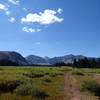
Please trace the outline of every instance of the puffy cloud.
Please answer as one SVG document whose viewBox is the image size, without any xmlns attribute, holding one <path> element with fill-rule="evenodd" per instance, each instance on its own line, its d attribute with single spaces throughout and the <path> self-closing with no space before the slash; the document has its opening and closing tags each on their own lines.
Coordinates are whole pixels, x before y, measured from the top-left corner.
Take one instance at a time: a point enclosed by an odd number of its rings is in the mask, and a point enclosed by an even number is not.
<svg viewBox="0 0 100 100">
<path fill-rule="evenodd" d="M 62 22 L 63 20 L 63 18 L 60 18 L 56 16 L 57 13 L 61 13 L 62 12 L 61 9 L 58 9 L 57 11 L 46 9 L 46 11 L 45 9 L 43 13 L 41 12 L 38 13 L 40 14 L 34 13 L 30 13 L 27 15 L 26 16 L 26 17 L 21 18 L 21 22 L 36 22 L 40 24 L 51 24 L 57 22 Z"/>
<path fill-rule="evenodd" d="M 61 14 L 63 11 L 64 10 L 60 8 L 56 11 Z"/>
<path fill-rule="evenodd" d="M 13 17 L 12 16 L 9 20 L 8 18 L 9 22 L 13 23 L 14 21 L 15 23 L 15 18 Z"/>
<path fill-rule="evenodd" d="M 8 9 L 5 5 L 1 4 L 0 5 L 0 9 L 3 10 L 7 11 Z"/>
<path fill-rule="evenodd" d="M 6 15 L 10 15 L 12 13 L 10 11 L 6 11 L 5 13 Z"/>
<path fill-rule="evenodd" d="M 19 2 L 21 1 L 17 0 L 7 0 L 11 3 L 17 5 L 19 5 Z"/>
<path fill-rule="evenodd" d="M 38 32 L 42 30 L 40 29 L 35 29 L 27 27 L 23 27 L 22 30 L 22 31 L 27 32 L 32 32 L 30 33 L 34 32 Z"/>
<path fill-rule="evenodd" d="M 11 13 L 8 8 L 9 7 L 4 6 L 6 5 L 0 4 L 0 10 L 6 11 L 5 12 L 6 15 L 10 15 Z"/>
</svg>

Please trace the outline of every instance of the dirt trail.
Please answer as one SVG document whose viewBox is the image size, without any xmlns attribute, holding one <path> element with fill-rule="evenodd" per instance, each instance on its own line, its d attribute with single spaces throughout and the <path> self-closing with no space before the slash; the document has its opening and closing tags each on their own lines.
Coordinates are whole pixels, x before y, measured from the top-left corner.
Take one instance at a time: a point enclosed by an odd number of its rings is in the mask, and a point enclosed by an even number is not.
<svg viewBox="0 0 100 100">
<path fill-rule="evenodd" d="M 80 92 L 77 86 L 77 83 L 75 79 L 71 74 L 69 71 L 67 74 L 66 72 L 65 79 L 65 89 L 64 87 L 65 93 L 65 99 L 63 100 L 82 100 L 80 99 L 81 97 Z"/>
</svg>

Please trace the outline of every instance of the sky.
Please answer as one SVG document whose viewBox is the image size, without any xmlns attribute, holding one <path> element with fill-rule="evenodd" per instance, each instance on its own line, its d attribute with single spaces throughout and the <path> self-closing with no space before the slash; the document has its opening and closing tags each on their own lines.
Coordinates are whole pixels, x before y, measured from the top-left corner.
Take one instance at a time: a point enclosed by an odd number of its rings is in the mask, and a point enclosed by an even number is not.
<svg viewBox="0 0 100 100">
<path fill-rule="evenodd" d="M 61 56 L 71 54 L 80 55 L 80 54 L 91 57 L 100 57 L 100 0 L 0 0 L 0 51 L 15 51 L 20 53 L 24 56 L 27 56 L 31 54 L 41 56 L 50 56 L 48 57 Z"/>
</svg>

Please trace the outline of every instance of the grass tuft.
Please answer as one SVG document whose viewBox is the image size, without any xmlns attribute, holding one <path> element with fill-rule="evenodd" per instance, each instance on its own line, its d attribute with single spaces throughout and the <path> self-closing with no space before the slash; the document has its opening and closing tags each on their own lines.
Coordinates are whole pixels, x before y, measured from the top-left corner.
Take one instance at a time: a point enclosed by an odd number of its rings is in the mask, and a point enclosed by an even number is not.
<svg viewBox="0 0 100 100">
<path fill-rule="evenodd" d="M 47 93 L 43 88 L 39 87 L 34 87 L 33 92 L 33 96 L 39 98 L 44 98 L 48 97 L 48 94 Z"/>
<path fill-rule="evenodd" d="M 50 77 L 48 76 L 44 76 L 41 80 L 44 82 L 51 82 L 52 81 Z"/>
<path fill-rule="evenodd" d="M 26 96 L 27 95 L 31 95 L 33 92 L 33 85 L 29 83 L 25 84 L 23 84 L 17 87 L 14 92 L 20 95 Z"/>
<path fill-rule="evenodd" d="M 84 75 L 82 71 L 74 70 L 76 71 L 72 71 L 72 75 Z"/>
<path fill-rule="evenodd" d="M 97 96 L 100 96 L 100 85 L 96 80 L 90 79 L 86 79 L 82 80 L 80 84 L 82 85 L 80 87 L 81 91 L 88 91 L 93 93 Z"/>
</svg>

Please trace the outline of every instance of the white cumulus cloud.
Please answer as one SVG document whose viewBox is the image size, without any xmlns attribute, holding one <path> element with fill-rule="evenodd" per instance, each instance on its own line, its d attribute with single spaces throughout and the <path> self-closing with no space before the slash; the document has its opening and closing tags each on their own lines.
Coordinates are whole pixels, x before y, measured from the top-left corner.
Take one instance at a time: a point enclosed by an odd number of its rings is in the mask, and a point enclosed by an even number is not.
<svg viewBox="0 0 100 100">
<path fill-rule="evenodd" d="M 13 17 L 12 17 L 9 19 L 7 20 L 12 23 L 15 22 L 15 18 Z"/>
<path fill-rule="evenodd" d="M 20 1 L 18 0 L 7 0 L 11 3 L 17 5 L 19 5 Z"/>
<path fill-rule="evenodd" d="M 2 4 L 0 4 L 0 10 L 3 10 L 4 11 L 6 15 L 10 15 L 11 13 L 8 8 L 8 7 Z"/>
<path fill-rule="evenodd" d="M 61 9 L 56 10 L 58 11 L 52 10 L 47 9 L 45 10 L 43 11 L 45 12 L 39 12 L 39 14 L 35 13 L 30 13 L 26 15 L 26 17 L 21 18 L 21 22 L 36 22 L 40 24 L 51 24 L 57 22 L 62 22 L 63 20 L 63 18 L 59 18 L 56 14 L 60 12 L 61 13 L 62 12 Z"/>
<path fill-rule="evenodd" d="M 27 32 L 32 32 L 30 33 L 35 32 L 40 32 L 42 30 L 40 29 L 35 29 L 27 27 L 23 27 L 22 30 L 22 31 Z"/>
<path fill-rule="evenodd" d="M 1 4 L 0 5 L 0 9 L 3 10 L 7 11 L 8 9 L 5 5 Z"/>
</svg>

